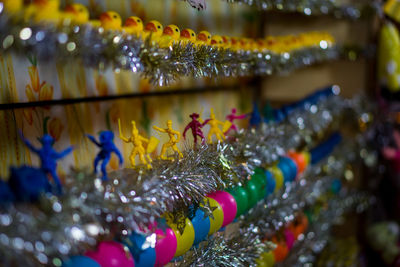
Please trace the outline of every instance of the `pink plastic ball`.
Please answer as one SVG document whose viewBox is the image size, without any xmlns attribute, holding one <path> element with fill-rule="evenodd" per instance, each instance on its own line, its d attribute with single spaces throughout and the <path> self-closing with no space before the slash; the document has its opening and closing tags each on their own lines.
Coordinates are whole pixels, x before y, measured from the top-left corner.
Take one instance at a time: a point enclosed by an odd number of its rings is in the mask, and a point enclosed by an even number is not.
<svg viewBox="0 0 400 267">
<path fill-rule="evenodd" d="M 165 265 L 172 260 L 174 256 L 177 249 L 177 240 L 174 232 L 171 228 L 167 228 L 165 232 L 165 234 L 162 229 L 157 229 L 155 232 L 157 236 L 156 245 L 155 244 L 156 257 L 156 261 L 155 265 L 156 267 Z"/>
<path fill-rule="evenodd" d="M 117 242 L 113 241 L 103 241 L 98 245 L 98 249 L 95 251 L 89 251 L 84 255 L 94 260 L 102 266 L 100 267 L 118 267 L 120 266 L 133 267 L 135 266 L 133 258 L 129 251 L 129 249 L 125 250 L 123 245 Z"/>
<path fill-rule="evenodd" d="M 224 227 L 229 224 L 235 219 L 237 212 L 237 204 L 233 196 L 227 192 L 223 191 L 217 191 L 207 196 L 211 198 L 218 202 L 223 210 L 224 216 L 222 227 Z"/>
<path fill-rule="evenodd" d="M 289 250 L 293 247 L 295 240 L 296 240 L 294 235 L 289 229 L 285 229 L 284 232 L 286 243 L 287 246 Z"/>
</svg>

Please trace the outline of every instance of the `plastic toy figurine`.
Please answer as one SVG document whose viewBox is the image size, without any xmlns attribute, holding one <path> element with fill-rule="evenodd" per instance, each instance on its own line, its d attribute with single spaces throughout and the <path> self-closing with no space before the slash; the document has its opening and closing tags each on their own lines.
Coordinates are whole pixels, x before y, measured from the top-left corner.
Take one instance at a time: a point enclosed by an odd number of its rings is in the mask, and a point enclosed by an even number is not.
<svg viewBox="0 0 400 267">
<path fill-rule="evenodd" d="M 66 17 L 70 19 L 73 24 L 83 24 L 88 23 L 89 19 L 89 12 L 87 8 L 83 5 L 78 3 L 74 3 L 67 6 L 64 11 Z"/>
<path fill-rule="evenodd" d="M 172 128 L 172 121 L 168 119 L 167 123 L 167 127 L 166 129 L 160 128 L 156 126 L 153 126 L 153 129 L 162 133 L 167 133 L 169 137 L 170 138 L 168 142 L 164 143 L 162 147 L 160 158 L 166 160 L 166 159 L 170 159 L 171 160 L 173 158 L 167 158 L 165 155 L 167 151 L 168 148 L 171 148 L 174 152 L 178 153 L 179 157 L 182 159 L 183 155 L 178 148 L 176 144 L 180 141 L 180 133 Z M 176 139 L 175 137 L 176 134 Z"/>
<path fill-rule="evenodd" d="M 210 125 L 210 130 L 207 137 L 210 144 L 212 144 L 212 136 L 215 135 L 218 140 L 221 141 L 221 142 L 225 140 L 225 135 L 224 137 L 223 130 L 225 130 L 226 130 L 230 128 L 232 124 L 228 121 L 225 122 L 225 123 L 216 119 L 215 116 L 213 109 L 211 109 L 210 119 L 204 123 Z M 222 131 L 219 127 L 219 125 L 223 126 L 223 129 Z"/>
<path fill-rule="evenodd" d="M 109 11 L 105 12 L 100 15 L 100 19 L 101 27 L 105 30 L 121 30 L 122 28 L 122 20 L 120 16 L 117 12 L 112 11 Z"/>
<path fill-rule="evenodd" d="M 190 129 L 191 129 L 194 141 L 194 145 L 196 148 L 197 142 L 197 137 L 200 137 L 202 141 L 203 146 L 205 142 L 205 138 L 203 133 L 201 129 L 203 127 L 208 123 L 208 120 L 203 123 L 202 123 L 198 120 L 200 116 L 196 113 L 192 113 L 192 114 L 188 116 L 193 120 L 185 127 L 183 134 L 183 137 L 185 140 L 186 136 L 186 132 Z"/>
<path fill-rule="evenodd" d="M 127 18 L 124 25 L 123 30 L 129 34 L 133 34 L 139 36 L 141 36 L 142 33 L 144 28 L 142 20 L 138 17 L 134 16 L 130 16 L 132 17 Z"/>
<path fill-rule="evenodd" d="M 197 35 L 197 39 L 196 43 L 200 45 L 210 45 L 211 43 L 211 34 L 207 31 L 202 31 Z"/>
<path fill-rule="evenodd" d="M 57 161 L 63 158 L 73 151 L 73 147 L 69 147 L 61 152 L 56 152 L 53 147 L 55 141 L 53 137 L 45 133 L 42 138 L 39 139 L 43 147 L 39 149 L 34 147 L 28 140 L 23 137 L 21 132 L 21 139 L 30 150 L 39 156 L 41 163 L 41 170 L 45 173 L 51 175 L 57 187 L 57 189 L 60 193 L 62 191 L 61 187 L 61 183 L 58 176 L 56 172 L 57 165 Z"/>
<path fill-rule="evenodd" d="M 152 161 L 149 155 L 151 153 L 155 150 L 158 144 L 158 140 L 156 138 L 152 137 L 150 140 L 140 135 L 136 125 L 135 121 L 132 121 L 132 136 L 129 138 L 123 136 L 121 126 L 120 119 L 118 119 L 119 131 L 120 137 L 124 142 L 128 143 L 132 143 L 134 147 L 131 153 L 130 158 L 131 165 L 135 167 L 135 159 L 136 155 L 139 155 L 140 161 L 147 166 L 150 170 Z M 144 148 L 143 143 L 147 143 L 147 149 Z"/>
<path fill-rule="evenodd" d="M 163 33 L 163 26 L 159 21 L 155 20 L 152 20 L 146 24 L 142 35 L 143 39 L 147 39 L 150 35 L 151 37 L 151 41 L 158 42 Z"/>
<path fill-rule="evenodd" d="M 234 124 L 234 120 L 240 120 L 246 118 L 246 114 L 240 115 L 236 115 L 237 111 L 236 107 L 231 110 L 231 114 L 227 115 L 226 118 L 231 124 L 230 128 L 226 131 L 224 133 L 226 136 L 231 130 L 238 131 L 237 125 Z"/>
<path fill-rule="evenodd" d="M 109 131 L 102 131 L 99 136 L 100 138 L 100 142 L 97 142 L 95 138 L 91 135 L 87 135 L 88 138 L 97 146 L 101 149 L 99 153 L 97 155 L 94 161 L 94 173 L 97 173 L 97 167 L 100 161 L 102 161 L 101 166 L 102 178 L 103 182 L 108 180 L 107 174 L 106 167 L 109 162 L 111 157 L 111 153 L 113 152 L 117 155 L 119 159 L 120 165 L 122 165 L 123 161 L 123 160 L 122 156 L 120 152 L 113 142 L 114 136 L 113 132 Z"/>
<path fill-rule="evenodd" d="M 250 122 L 249 120 L 250 127 L 252 127 L 257 128 L 260 124 L 262 122 L 262 118 L 256 102 L 254 102 L 253 105 L 253 109 L 251 113 L 249 114 L 250 116 Z"/>
<path fill-rule="evenodd" d="M 181 40 L 184 44 L 188 44 L 190 42 L 194 44 L 196 43 L 197 36 L 195 32 L 191 29 L 187 28 L 187 29 L 182 30 L 180 36 Z"/>
<path fill-rule="evenodd" d="M 180 29 L 175 25 L 171 24 L 164 28 L 163 33 L 163 34 L 160 38 L 160 46 L 162 47 L 166 47 L 171 46 L 175 43 L 173 42 L 179 42 L 180 38 Z"/>
</svg>

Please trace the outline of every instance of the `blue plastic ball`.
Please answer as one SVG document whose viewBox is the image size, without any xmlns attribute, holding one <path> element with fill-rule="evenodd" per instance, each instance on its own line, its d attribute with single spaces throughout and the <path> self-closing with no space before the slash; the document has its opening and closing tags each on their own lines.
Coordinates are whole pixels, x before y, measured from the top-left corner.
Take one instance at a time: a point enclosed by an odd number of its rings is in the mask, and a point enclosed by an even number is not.
<svg viewBox="0 0 400 267">
<path fill-rule="evenodd" d="M 205 217 L 205 213 L 200 209 L 197 209 L 195 215 L 191 221 L 193 225 L 195 232 L 195 236 L 194 245 L 197 245 L 207 237 L 210 229 L 210 221 L 209 216 Z"/>
<path fill-rule="evenodd" d="M 96 261 L 88 257 L 84 256 L 73 256 L 65 262 L 63 263 L 62 267 L 102 267 Z"/>
<path fill-rule="evenodd" d="M 286 164 L 289 170 L 288 171 L 288 179 L 287 181 L 285 177 L 285 182 L 290 181 L 288 182 L 294 181 L 297 175 L 298 171 L 296 163 L 291 159 L 287 157 L 282 157 L 280 158 L 280 162 L 278 165 L 278 168 L 280 163 L 284 164 Z M 282 170 L 281 168 L 282 172 L 285 172 Z"/>
<path fill-rule="evenodd" d="M 284 179 L 284 183 L 291 182 L 292 175 L 290 167 L 286 162 L 282 161 L 280 161 L 277 166 L 282 172 Z"/>
<path fill-rule="evenodd" d="M 149 247 L 147 247 L 145 243 L 146 241 L 146 236 L 142 234 L 136 233 L 132 233 L 127 239 L 122 241 L 122 243 L 128 247 L 134 259 L 135 265 L 135 267 L 151 267 L 155 265 L 156 259 L 156 255 L 155 248 Z"/>
<path fill-rule="evenodd" d="M 276 182 L 274 178 L 272 173 L 270 171 L 266 170 L 265 172 L 266 180 L 266 185 L 265 190 L 266 188 L 266 194 L 268 195 L 273 193 L 275 189 L 276 185 Z"/>
<path fill-rule="evenodd" d="M 18 168 L 11 168 L 11 175 L 8 183 L 15 196 L 18 201 L 28 202 L 32 202 L 37 201 L 41 194 L 51 192 L 52 187 L 48 179 L 46 174 L 39 169 L 34 168 L 25 166 Z"/>
</svg>

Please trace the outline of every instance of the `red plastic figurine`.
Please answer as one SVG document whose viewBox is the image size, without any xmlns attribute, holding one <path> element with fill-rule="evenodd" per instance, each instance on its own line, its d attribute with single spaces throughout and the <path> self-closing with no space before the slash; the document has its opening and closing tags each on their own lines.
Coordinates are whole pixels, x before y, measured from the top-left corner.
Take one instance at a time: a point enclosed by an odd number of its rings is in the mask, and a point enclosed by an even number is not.
<svg viewBox="0 0 400 267">
<path fill-rule="evenodd" d="M 236 115 L 237 111 L 236 107 L 231 110 L 231 114 L 227 115 L 226 118 L 226 119 L 232 123 L 231 127 L 223 134 L 227 135 L 231 130 L 238 131 L 238 129 L 236 125 L 234 124 L 234 120 L 239 120 L 244 119 L 246 118 L 246 114 L 240 115 Z"/>
<path fill-rule="evenodd" d="M 186 133 L 189 129 L 189 127 L 192 131 L 193 136 L 194 140 L 195 148 L 197 144 L 197 136 L 201 138 L 202 139 L 202 143 L 204 146 L 205 142 L 205 138 L 201 128 L 205 126 L 209 120 L 207 120 L 203 123 L 202 123 L 198 120 L 200 116 L 200 115 L 196 113 L 191 113 L 193 114 L 189 115 L 192 120 L 185 128 L 183 134 L 183 138 L 186 139 Z"/>
</svg>

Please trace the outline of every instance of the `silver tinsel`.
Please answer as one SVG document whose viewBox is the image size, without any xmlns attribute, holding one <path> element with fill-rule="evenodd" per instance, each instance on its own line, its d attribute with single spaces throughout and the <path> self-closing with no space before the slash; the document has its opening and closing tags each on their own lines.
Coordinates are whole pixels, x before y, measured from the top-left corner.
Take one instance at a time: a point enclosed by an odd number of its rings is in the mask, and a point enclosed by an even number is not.
<svg viewBox="0 0 400 267">
<path fill-rule="evenodd" d="M 204 77 L 232 77 L 258 75 L 284 74 L 299 68 L 323 61 L 337 59 L 343 56 L 347 57 L 348 51 L 338 46 L 332 45 L 328 42 L 312 47 L 305 48 L 288 53 L 277 54 L 269 51 L 236 51 L 211 46 L 177 43 L 167 48 L 161 48 L 148 40 L 144 41 L 138 37 L 114 31 L 105 31 L 101 28 L 94 28 L 87 25 L 76 26 L 68 25 L 57 28 L 51 25 L 29 25 L 14 18 L 10 18 L 4 12 L 0 14 L 0 52 L 16 52 L 17 54 L 34 56 L 43 61 L 54 60 L 65 62 L 77 60 L 86 66 L 103 69 L 110 66 L 116 70 L 128 70 L 139 73 L 150 80 L 154 84 L 167 85 L 183 76 Z M 353 49 L 352 54 L 363 54 L 362 49 Z"/>
</svg>

